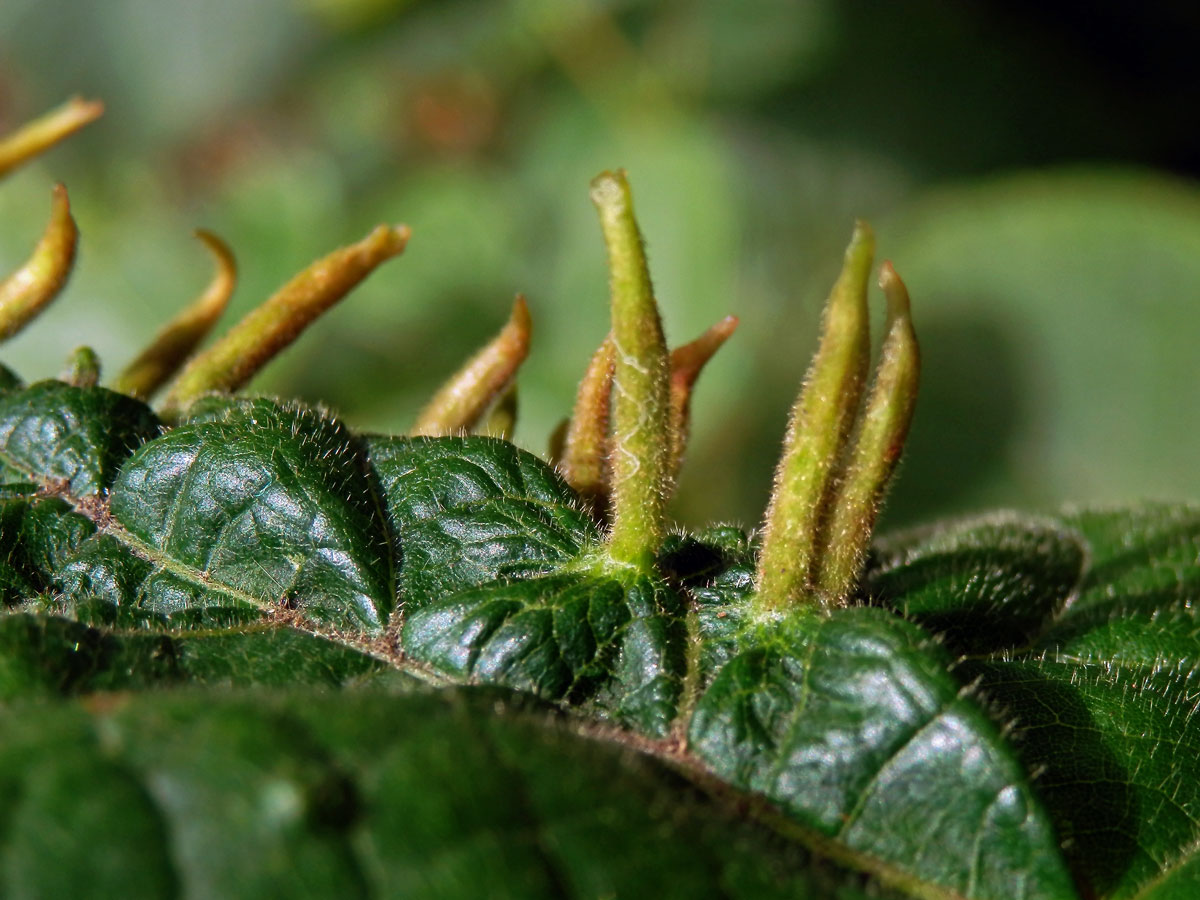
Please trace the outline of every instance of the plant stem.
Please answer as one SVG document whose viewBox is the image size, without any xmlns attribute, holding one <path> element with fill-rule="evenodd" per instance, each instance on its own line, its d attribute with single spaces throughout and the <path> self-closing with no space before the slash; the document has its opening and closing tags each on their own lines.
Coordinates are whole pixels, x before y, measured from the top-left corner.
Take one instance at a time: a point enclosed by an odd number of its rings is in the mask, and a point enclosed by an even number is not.
<svg viewBox="0 0 1200 900">
<path fill-rule="evenodd" d="M 623 171 L 601 173 L 592 183 L 591 197 L 598 211 L 609 259 L 614 353 L 613 441 L 611 459 L 612 511 L 613 524 L 609 539 L 609 554 L 613 560 L 649 571 L 664 534 L 670 448 L 669 419 L 669 363 L 664 336 L 647 266 L 641 234 L 635 220 L 629 184 Z"/>
<path fill-rule="evenodd" d="M 864 414 L 855 429 L 850 454 L 840 478 L 818 576 L 818 592 L 828 605 L 845 601 L 858 579 L 882 501 L 903 448 L 915 408 L 920 370 L 920 354 L 912 322 L 908 292 L 889 262 L 884 262 L 879 282 L 888 300 L 888 314 L 881 354 Z"/>
<path fill-rule="evenodd" d="M 858 221 L 845 256 L 843 268 L 826 305 L 821 340 L 792 413 L 765 522 L 762 549 L 759 560 L 755 613 L 762 617 L 774 617 L 788 609 L 820 603 L 812 589 L 821 525 L 837 464 L 857 414 L 869 364 L 869 326 L 866 293 L 874 246 L 873 234 L 865 223 Z"/>
</svg>

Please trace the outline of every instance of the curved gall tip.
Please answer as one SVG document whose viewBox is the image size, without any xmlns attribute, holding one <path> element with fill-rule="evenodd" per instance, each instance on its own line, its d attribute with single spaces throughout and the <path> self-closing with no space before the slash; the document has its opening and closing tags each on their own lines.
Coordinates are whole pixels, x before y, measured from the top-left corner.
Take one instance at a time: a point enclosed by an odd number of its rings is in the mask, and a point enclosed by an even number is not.
<svg viewBox="0 0 1200 900">
<path fill-rule="evenodd" d="M 513 307 L 510 316 L 509 324 L 518 334 L 523 335 L 526 342 L 532 331 L 532 317 L 525 296 L 519 293 L 515 296 Z"/>
<path fill-rule="evenodd" d="M 894 268 L 890 260 L 885 260 L 881 267 L 878 284 L 880 288 L 884 291 L 887 302 L 889 318 L 896 318 L 910 314 L 910 299 L 906 286 Z"/>
<path fill-rule="evenodd" d="M 69 111 L 70 118 L 79 128 L 94 121 L 103 115 L 106 109 L 104 102 L 99 100 L 89 100 L 79 95 L 74 95 L 65 103 L 64 112 Z"/>
<path fill-rule="evenodd" d="M 404 251 L 411 237 L 411 228 L 403 224 L 393 226 L 382 224 L 372 230 L 363 243 L 372 247 L 383 259 L 398 255 Z"/>
<path fill-rule="evenodd" d="M 851 238 L 845 252 L 845 259 L 849 264 L 852 260 L 861 262 L 865 258 L 868 265 L 874 254 L 875 246 L 875 237 L 873 229 L 867 221 L 856 218 Z"/>
<path fill-rule="evenodd" d="M 214 311 L 218 315 L 226 306 L 236 284 L 238 270 L 235 256 L 227 243 L 215 233 L 199 227 L 193 233 L 194 237 L 202 243 L 212 256 L 216 266 L 216 271 L 209 288 L 200 298 L 200 307 Z"/>
</svg>

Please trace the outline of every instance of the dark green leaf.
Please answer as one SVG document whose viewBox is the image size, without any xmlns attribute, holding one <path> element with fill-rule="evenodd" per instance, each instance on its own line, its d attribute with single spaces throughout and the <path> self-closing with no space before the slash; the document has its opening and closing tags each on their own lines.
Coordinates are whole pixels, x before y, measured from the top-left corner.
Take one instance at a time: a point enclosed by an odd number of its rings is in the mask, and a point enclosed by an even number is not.
<svg viewBox="0 0 1200 900">
<path fill-rule="evenodd" d="M 818 865 L 781 839 L 736 821 L 661 766 L 609 742 L 582 738 L 540 710 L 526 710 L 500 694 L 293 695 L 289 696 L 185 694 L 78 708 L 30 707 L 0 712 L 0 891 L 4 896 L 207 897 L 543 898 L 579 897 L 790 898 L 863 897 L 855 879 Z"/>
<path fill-rule="evenodd" d="M 1198 602 L 1200 598 L 1200 508 L 1183 506 L 1151 506 L 1140 509 L 1082 513 L 1067 519 L 1090 543 L 1091 561 L 1082 588 L 1028 655 L 970 662 L 962 668 L 962 677 L 980 680 L 981 689 L 1015 718 L 1020 736 L 1014 744 L 1027 768 L 1041 773 L 1037 783 L 1073 865 L 1101 896 L 1186 897 L 1200 890 L 1200 776 L 1200 721 L 1195 712 L 1200 691 Z"/>
<path fill-rule="evenodd" d="M 832 615 L 764 625 L 744 636 L 742 652 L 727 664 L 698 702 L 690 727 L 690 748 L 731 784 L 765 795 L 799 822 L 837 841 L 866 865 L 889 865 L 906 874 L 916 884 L 933 884 L 973 898 L 1074 897 L 1073 885 L 1058 850 L 1057 838 L 1031 784 L 997 728 L 949 672 L 951 658 L 920 629 L 882 610 L 846 609 Z"/>
<path fill-rule="evenodd" d="M 385 664 L 349 647 L 292 629 L 269 625 L 234 630 L 174 633 L 142 631 L 127 632 L 113 631 L 54 616 L 25 614 L 0 615 L 0 698 L 13 699 L 41 695 L 75 695 L 101 691 L 138 690 L 182 684 L 186 682 L 228 686 L 313 684 L 334 686 L 362 681 L 385 670 Z"/>
<path fill-rule="evenodd" d="M 142 447 L 122 470 L 110 496 L 112 513 L 154 565 L 196 589 L 225 594 L 236 604 L 293 609 L 318 622 L 350 630 L 380 631 L 394 602 L 391 543 L 355 441 L 340 423 L 304 407 L 283 407 L 264 400 L 237 403 L 213 420 L 186 423 Z"/>
<path fill-rule="evenodd" d="M 82 388 L 51 380 L 36 383 L 24 389 L 0 394 L 0 458 L 9 468 L 43 483 L 56 485 L 65 481 L 72 495 L 80 497 L 99 493 L 110 486 L 120 465 L 140 444 L 160 433 L 159 422 L 150 409 L 138 401 L 102 388 Z"/>
<path fill-rule="evenodd" d="M 220 628 L 260 622 L 264 616 L 261 608 L 187 576 L 174 572 L 137 554 L 111 534 L 97 534 L 81 544 L 55 574 L 54 583 L 56 590 L 54 611 L 93 625 L 123 629 L 149 628 L 157 630 L 201 627 Z"/>
<path fill-rule="evenodd" d="M 563 574 L 522 581 L 498 582 L 452 595 L 407 615 L 403 635 L 405 653 L 458 680 L 497 684 L 528 691 L 550 699 L 586 703 L 643 732 L 665 736 L 674 717 L 685 670 L 683 612 L 679 596 L 664 585 L 641 575 L 631 580 L 585 574 Z"/>
<path fill-rule="evenodd" d="M 0 600 L 9 605 L 51 589 L 55 571 L 96 528 L 91 521 L 72 511 L 67 503 L 58 499 L 0 499 Z"/>
<path fill-rule="evenodd" d="M 453 593 L 503 577 L 527 577 L 554 571 L 598 538 L 597 530 L 573 493 L 552 468 L 532 455 L 498 439 L 481 437 L 400 439 L 376 437 L 367 439 L 368 454 L 383 491 L 391 521 L 403 552 L 399 577 L 401 596 L 409 606 L 422 606 Z"/>
<path fill-rule="evenodd" d="M 1055 521 L 1003 513 L 977 519 L 963 520 L 893 536 L 876 543 L 864 590 L 873 600 L 892 607 L 935 633 L 942 634 L 949 648 L 967 654 L 1025 645 L 1078 587 L 1086 560 L 1086 548 L 1078 533 Z"/>
<path fill-rule="evenodd" d="M 599 562 L 586 559 L 587 548 L 599 538 L 595 527 L 562 479 L 545 463 L 503 441 L 489 438 L 374 439 L 368 441 L 369 455 L 383 491 L 402 553 L 399 578 L 406 615 L 402 639 L 406 654 L 455 679 L 511 686 L 551 699 L 584 704 L 649 734 L 665 735 L 674 717 L 685 670 L 683 608 L 678 594 L 656 579 L 605 571 Z"/>
</svg>

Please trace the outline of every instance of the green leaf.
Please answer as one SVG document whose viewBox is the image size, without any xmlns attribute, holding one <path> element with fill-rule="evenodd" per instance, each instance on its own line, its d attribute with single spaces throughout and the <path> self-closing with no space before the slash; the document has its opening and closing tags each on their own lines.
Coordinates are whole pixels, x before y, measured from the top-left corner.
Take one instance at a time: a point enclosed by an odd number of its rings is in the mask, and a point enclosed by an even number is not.
<svg viewBox="0 0 1200 900">
<path fill-rule="evenodd" d="M 685 672 L 683 607 L 680 596 L 661 581 L 601 562 L 589 549 L 600 537 L 569 486 L 545 463 L 503 441 L 488 438 L 374 439 L 368 442 L 370 459 L 381 484 L 402 553 L 399 580 L 406 613 L 401 643 L 407 655 L 456 680 L 496 684 L 526 690 L 546 698 L 582 704 L 646 733 L 665 736 L 674 718 Z"/>
<path fill-rule="evenodd" d="M 589 706 L 645 733 L 664 736 L 674 718 L 686 667 L 683 649 L 686 641 L 681 599 L 665 585 L 642 575 L 629 581 L 583 574 L 561 574 L 524 581 L 498 582 L 455 594 L 409 614 L 403 633 L 403 648 L 412 658 L 433 665 L 438 671 L 462 681 L 498 684 L 531 692 L 546 698 Z"/>
<path fill-rule="evenodd" d="M 94 532 L 95 527 L 90 520 L 72 511 L 65 501 L 58 499 L 30 499 L 17 498 L 0 500 L 0 599 L 6 604 L 12 604 L 51 589 L 54 572 L 85 539 Z"/>
<path fill-rule="evenodd" d="M 1071 862 L 1102 897 L 1184 897 L 1200 889 L 1197 848 L 1200 844 L 1200 723 L 1195 712 L 1200 689 L 1197 607 L 1200 591 L 1200 508 L 1185 506 L 1149 506 L 1141 509 L 1082 513 L 1066 518 L 1088 541 L 1092 558 L 1082 588 L 1028 654 L 968 662 L 962 676 L 979 680 L 981 690 L 1014 717 L 1020 731 L 1015 745 L 1026 767 L 1041 773 L 1037 782 Z"/>
<path fill-rule="evenodd" d="M 119 467 L 137 447 L 160 432 L 159 421 L 144 404 L 101 387 L 82 388 L 56 381 L 42 381 L 23 389 L 0 394 L 0 461 L 22 475 L 52 485 L 64 482 L 72 495 L 80 497 L 99 493 L 110 486 Z"/>
<path fill-rule="evenodd" d="M 131 632 L 93 627 L 58 616 L 25 614 L 0 615 L 0 698 L 10 700 L 34 696 L 79 695 L 103 691 L 124 691 L 171 687 L 188 683 L 233 686 L 293 686 L 299 684 L 338 686 L 362 682 L 387 670 L 386 663 L 332 641 L 288 628 L 269 625 L 219 631 L 176 632 L 142 630 Z"/>
<path fill-rule="evenodd" d="M 205 400 L 186 422 L 88 470 L 113 483 L 108 495 L 82 495 L 33 457 L 56 455 L 30 439 L 15 483 L 0 489 L 0 588 L 9 611 L 0 617 L 0 699 L 18 706 L 32 699 L 178 689 L 186 685 L 338 687 L 340 703 L 381 728 L 355 686 L 383 681 L 409 688 L 417 678 L 493 685 L 539 696 L 571 710 L 587 732 L 631 743 L 737 802 L 770 825 L 784 848 L 804 845 L 913 897 L 1177 896 L 1196 886 L 1200 817 L 1196 594 L 1200 584 L 1200 509 L 1176 506 L 1038 519 L 996 515 L 879 541 L 863 586 L 864 604 L 823 617 L 757 621 L 751 611 L 756 546 L 741 530 L 721 527 L 668 537 L 650 574 L 637 574 L 605 557 L 599 530 L 551 467 L 506 443 L 489 438 L 359 439 L 329 415 L 299 406 L 224 397 Z M 144 768 L 177 751 L 142 737 L 71 764 L 109 782 L 110 803 L 165 813 L 151 786 L 175 779 L 191 796 L 175 818 L 233 821 L 248 813 L 228 800 L 239 764 L 260 759 L 244 733 L 265 714 L 254 706 L 190 741 L 226 741 L 231 758 L 218 764 L 199 756 L 129 781 L 129 758 Z M 386 869 L 401 893 L 470 889 L 474 867 L 413 875 L 437 850 L 405 834 L 362 864 L 362 831 L 347 843 L 320 844 L 294 874 L 354 895 Z M 223 853 L 214 873 L 146 872 L 151 894 L 170 878 L 196 878 L 216 895 L 277 879 L 279 853 L 259 829 L 230 849 L 218 829 L 197 826 L 195 858 Z M 20 886 L 71 874 L 27 866 L 31 853 L 90 854 L 49 830 L 5 846 L 8 825 L 0 820 L 0 877 Z M 575 844 L 578 892 L 637 891 L 588 851 L 601 839 L 590 831 Z M 517 896 L 560 889 L 561 871 L 525 867 L 507 846 L 490 857 Z M 464 814 L 429 811 L 438 799 L 416 796 L 421 777 L 406 770 L 395 822 L 428 812 L 447 841 Z M 507 756 L 555 770 L 558 751 L 496 740 L 485 759 L 508 778 Z M 71 809 L 38 757 L 28 765 L 31 798 L 64 816 Z M 302 743 L 326 726 L 295 710 L 281 730 Z M 369 734 L 355 731 L 355 748 L 333 754 L 347 779 L 359 745 L 390 753 Z M 460 759 L 433 739 L 429 751 L 405 748 L 428 768 Z M 720 890 L 735 895 L 763 871 L 739 862 Z M 489 740 L 488 714 L 472 706 L 476 742 Z M 133 840 L 149 825 L 135 822 L 111 832 Z M 288 835 L 309 848 L 308 817 Z M 45 390 L 60 400 L 81 391 L 58 384 Z M 9 818 L 30 825 L 20 795 Z M 0 397 L 25 403 L 37 386 Z M 264 854 L 276 860 L 259 872 L 250 859 Z M 487 820 L 480 828 L 512 828 L 510 819 Z M 506 786 L 480 795 L 504 803 Z M 803 896 L 808 873 L 789 884 Z M 188 734 L 190 710 L 175 725 Z M 561 769 L 552 783 L 574 785 Z"/>
<path fill-rule="evenodd" d="M 952 650 L 966 654 L 1026 645 L 1079 585 L 1088 552 L 1079 534 L 1054 521 L 1001 513 L 903 533 L 876 543 L 864 590 L 873 600 L 893 608 L 941 636 Z"/>
<path fill-rule="evenodd" d="M 376 437 L 366 439 L 367 452 L 385 499 L 390 520 L 403 554 L 398 577 L 402 599 L 410 607 L 420 607 L 458 591 L 500 578 L 522 578 L 550 572 L 581 554 L 586 546 L 600 539 L 596 528 L 574 494 L 557 473 L 540 460 L 506 442 L 488 437 L 403 439 Z"/>
<path fill-rule="evenodd" d="M 373 694 L 344 695 L 180 694 L 80 707 L 15 707 L 0 712 L 0 888 L 5 896 L 72 896 L 140 898 L 181 895 L 244 898 L 268 896 L 548 898 L 618 896 L 757 898 L 863 897 L 858 880 L 812 861 L 794 846 L 739 822 L 662 766 L 608 741 L 583 738 L 545 712 L 492 692 Z"/>
<path fill-rule="evenodd" d="M 832 839 L 861 866 L 895 868 L 914 891 L 933 884 L 972 898 L 1074 897 L 1072 882 L 1058 850 L 1056 835 L 1029 778 L 989 717 L 949 671 L 951 658 L 918 628 L 880 610 L 843 609 L 827 617 L 806 617 L 746 634 L 741 652 L 725 666 L 698 702 L 689 730 L 689 745 L 718 775 L 739 787 L 762 794 L 804 826 Z"/>
<path fill-rule="evenodd" d="M 1196 848 L 1200 839 L 1200 791 L 1197 787 L 1200 729 L 1194 711 L 1200 685 L 1196 649 L 1200 642 L 1196 603 L 1200 596 L 1200 508 L 1153 505 L 1139 508 L 1071 514 L 1059 520 L 970 521 L 934 528 L 925 538 L 905 537 L 881 542 L 869 584 L 878 597 L 925 624 L 945 631 L 952 647 L 973 652 L 952 670 L 957 681 L 984 699 L 1001 719 L 1016 725 L 1010 745 L 1033 784 L 1060 839 L 1067 862 L 1089 892 L 1106 897 L 1186 896 L 1200 887 Z"/>
<path fill-rule="evenodd" d="M 111 513 L 129 535 L 136 550 L 170 575 L 200 592 L 224 594 L 233 605 L 294 610 L 317 622 L 354 631 L 379 632 L 393 604 L 391 541 L 356 442 L 341 424 L 310 409 L 258 400 L 237 403 L 202 420 L 187 423 L 144 445 L 122 470 L 111 494 Z"/>
</svg>

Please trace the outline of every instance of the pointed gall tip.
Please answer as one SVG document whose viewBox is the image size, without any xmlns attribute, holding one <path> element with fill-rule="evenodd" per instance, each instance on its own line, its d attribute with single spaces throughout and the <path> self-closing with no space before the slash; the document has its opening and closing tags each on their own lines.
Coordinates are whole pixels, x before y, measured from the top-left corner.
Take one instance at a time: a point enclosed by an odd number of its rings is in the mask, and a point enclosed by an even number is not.
<svg viewBox="0 0 1200 900">
<path fill-rule="evenodd" d="M 213 257 L 217 265 L 219 278 L 223 278 L 231 282 L 235 280 L 237 275 L 237 266 L 235 257 L 229 245 L 215 233 L 203 228 L 194 229 L 193 236 L 203 244 Z"/>
<path fill-rule="evenodd" d="M 0 175 L 4 175 L 15 168 L 33 159 L 98 118 L 104 111 L 104 104 L 75 97 L 22 126 L 12 133 L 0 139 Z"/>
<path fill-rule="evenodd" d="M 740 320 L 735 316 L 728 316 L 712 326 L 696 339 L 673 350 L 670 357 L 671 375 L 674 382 L 683 384 L 690 388 L 705 365 L 736 330 Z"/>
<path fill-rule="evenodd" d="M 372 230 L 363 243 L 373 248 L 384 258 L 396 256 L 404 251 L 411 236 L 411 227 L 402 224 L 393 226 L 382 224 Z"/>
<path fill-rule="evenodd" d="M 890 261 L 885 261 L 881 268 L 879 279 L 879 287 L 884 291 L 888 307 L 888 314 L 890 318 L 896 318 L 908 315 L 910 311 L 910 298 L 906 287 Z"/>
<path fill-rule="evenodd" d="M 67 187 L 59 181 L 52 186 L 51 207 L 51 219 L 45 237 L 50 238 L 52 233 L 57 240 L 71 244 L 71 253 L 74 253 L 74 244 L 77 240 L 78 236 L 77 226 L 71 212 L 71 205 Z"/>
<path fill-rule="evenodd" d="M 57 181 L 52 188 L 51 209 L 51 218 L 43 239 L 43 244 L 58 244 L 65 248 L 65 252 L 73 258 L 75 247 L 78 237 L 78 229 L 71 213 L 71 206 L 67 187 L 62 183 Z"/>
<path fill-rule="evenodd" d="M 682 465 L 690 433 L 690 407 L 692 391 L 704 367 L 736 329 L 739 321 L 736 316 L 727 316 L 704 332 L 700 337 L 673 350 L 670 355 L 670 427 L 671 449 L 670 473 L 673 487 Z"/>
<path fill-rule="evenodd" d="M 443 436 L 474 430 L 486 412 L 504 398 L 505 393 L 511 388 L 517 372 L 529 353 L 532 322 L 528 306 L 523 295 L 517 294 L 509 319 L 501 330 L 440 387 L 419 415 L 410 432 L 414 436 Z"/>
<path fill-rule="evenodd" d="M 198 345 L 209 333 L 225 310 L 237 284 L 237 264 L 231 249 L 218 235 L 205 229 L 196 229 L 193 233 L 214 258 L 215 270 L 209 284 L 197 298 L 169 321 L 158 333 L 150 344 L 117 376 L 112 385 L 115 390 L 140 399 L 149 399 L 182 367 Z"/>
<path fill-rule="evenodd" d="M 68 100 L 66 107 L 71 113 L 73 121 L 77 123 L 77 127 L 81 127 L 94 121 L 101 117 L 106 109 L 104 102 L 99 100 L 88 100 L 76 94 Z"/>
<path fill-rule="evenodd" d="M 845 259 L 848 267 L 861 264 L 865 258 L 867 266 L 873 257 L 875 248 L 875 235 L 869 223 L 860 219 L 855 221 L 851 239 L 845 252 Z"/>
<path fill-rule="evenodd" d="M 732 315 L 728 315 L 716 323 L 707 330 L 702 337 L 704 339 L 710 339 L 722 343 L 728 339 L 733 334 L 740 323 L 739 317 Z"/>
<path fill-rule="evenodd" d="M 510 324 L 527 340 L 532 331 L 532 319 L 526 298 L 523 294 L 516 294 L 510 318 Z"/>
</svg>

